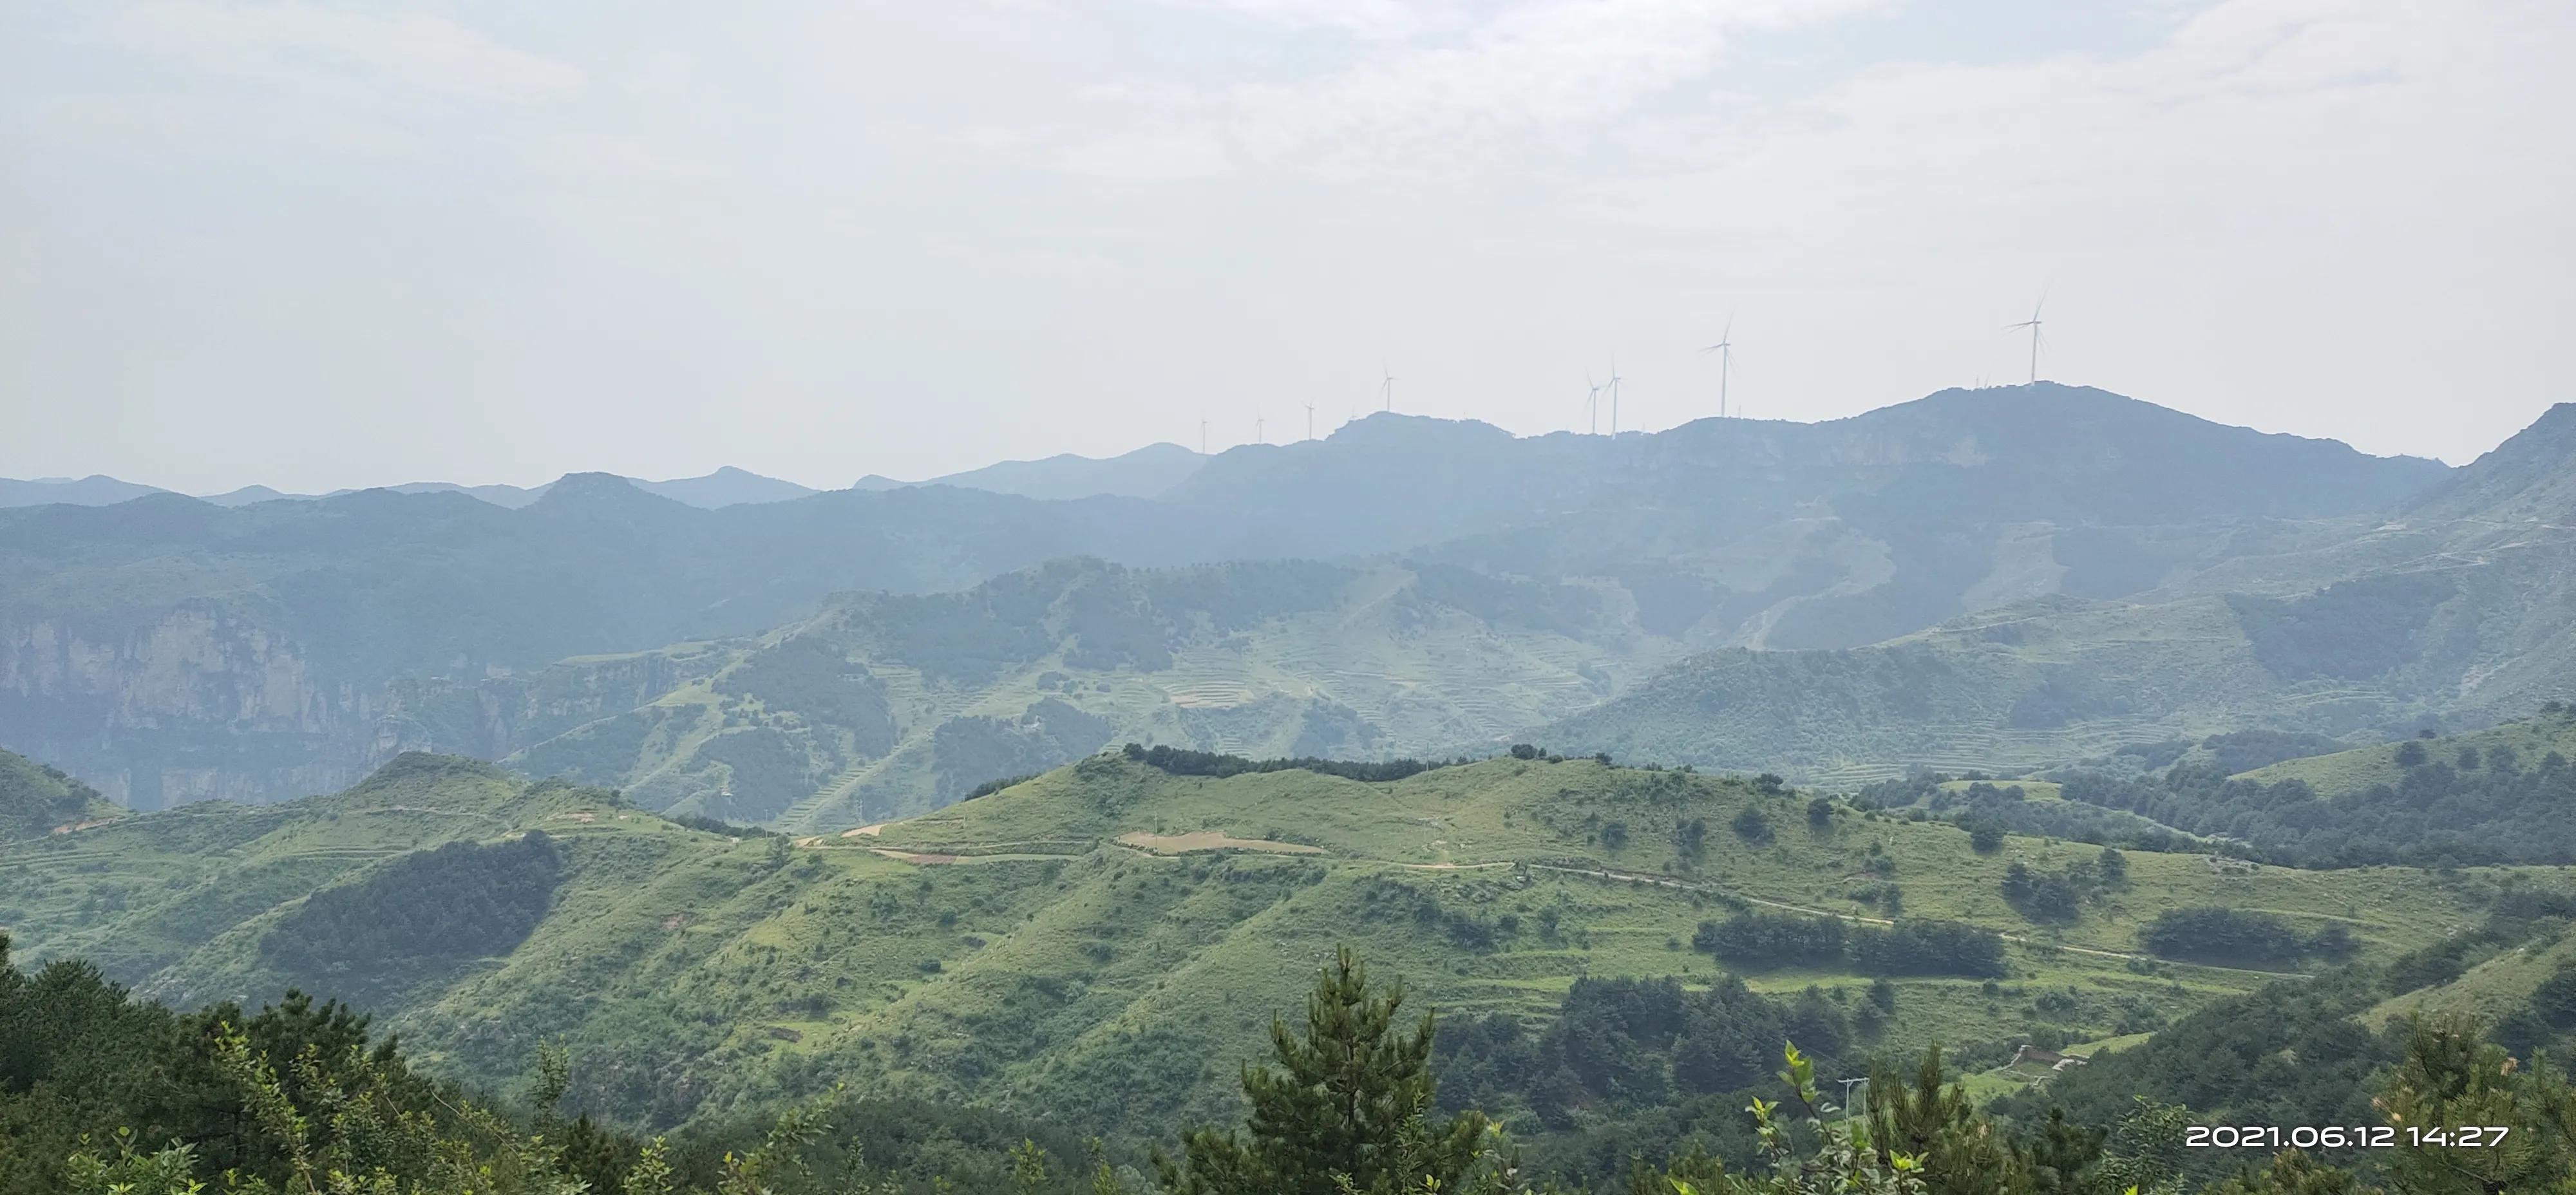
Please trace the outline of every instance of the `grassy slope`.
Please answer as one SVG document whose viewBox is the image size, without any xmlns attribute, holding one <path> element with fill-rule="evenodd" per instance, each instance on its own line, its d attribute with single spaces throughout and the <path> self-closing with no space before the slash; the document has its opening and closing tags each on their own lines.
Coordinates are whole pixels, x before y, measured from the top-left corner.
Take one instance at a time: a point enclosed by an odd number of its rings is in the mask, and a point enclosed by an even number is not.
<svg viewBox="0 0 2576 1195">
<path fill-rule="evenodd" d="M 2484 873 L 2217 871 L 2199 856 L 2132 854 L 2130 885 L 2062 932 L 2026 926 L 1995 893 L 2010 860 L 2067 863 L 2094 848 L 2021 839 L 1978 857 L 1955 828 L 1839 814 L 1818 830 L 1800 800 L 1758 796 L 1734 781 L 1570 763 L 1499 760 L 1373 785 L 1290 771 L 1217 780 L 1169 776 L 1107 756 L 877 833 L 743 841 L 684 829 L 575 788 L 523 785 L 477 765 L 415 766 L 338 796 L 252 810 L 209 805 L 0 849 L 0 876 L 42 876 L 33 904 L 10 912 L 31 958 L 86 954 L 174 1001 L 270 997 L 282 979 L 259 970 L 257 939 L 304 895 L 408 849 L 541 827 L 560 841 L 570 865 L 551 914 L 523 944 L 381 1011 L 417 1052 L 453 1073 L 496 1084 L 522 1073 L 538 1042 L 560 1036 L 576 1050 L 575 1100 L 623 1117 L 672 1121 L 836 1080 L 924 1089 L 1149 1133 L 1229 1109 L 1234 1071 L 1336 943 L 1350 942 L 1445 1013 L 1504 1012 L 1537 1022 L 1579 976 L 1714 975 L 1685 943 L 1731 897 L 1843 915 L 1871 915 L 1849 897 L 1873 842 L 1894 861 L 1909 915 L 1971 919 L 2014 933 L 2013 978 L 1990 996 L 1972 980 L 1908 979 L 1884 1048 L 2011 1039 L 2045 1022 L 2080 1040 L 2113 1036 L 2124 1002 L 2174 1010 L 2261 981 L 2259 974 L 2128 959 L 2137 925 L 2164 908 L 2211 901 L 2272 910 L 2305 924 L 2343 919 L 2373 956 L 2415 947 L 2472 920 Z M 1164 854 L 1116 840 L 1208 831 L 1320 850 Z M 1768 990 L 1819 984 L 1856 997 L 1862 976 L 1777 971 L 1750 977 Z M 1711 824 L 1704 858 L 1680 860 L 1671 830 L 1685 816 Z M 1775 836 L 1750 845 L 1726 828 L 1745 804 L 1764 807 Z M 2047 1019 L 2032 1003 L 2043 988 L 2074 991 L 2077 1009 Z M 1600 830 L 1615 821 L 1629 830 L 1625 848 L 1603 847 Z M 1453 921 L 1494 934 L 1491 946 L 1462 939 Z M 93 912 L 90 898 L 113 890 L 126 907 Z"/>
<path fill-rule="evenodd" d="M 31 839 L 68 831 L 72 827 L 122 816 L 124 811 L 82 784 L 14 753 L 0 750 L 0 841 Z"/>
<path fill-rule="evenodd" d="M 2576 650 L 2576 623 L 2564 615 L 2576 537 L 2555 528 L 2509 528 L 2466 520 L 2440 527 L 2378 532 L 2330 550 L 2241 558 L 2135 602 L 2089 602 L 2050 598 L 1969 616 L 1866 648 L 1807 652 L 1714 651 L 1684 659 L 1608 703 L 1527 733 L 1560 749 L 1733 768 L 1770 768 L 1799 779 L 1839 785 L 1889 778 L 1912 767 L 2013 772 L 2104 754 L 2125 745 L 2255 727 L 2346 736 L 2433 714 L 2480 720 L 2519 716 L 2547 699 L 2565 697 Z M 2398 578 L 2437 575 L 2448 588 L 2397 667 L 2368 677 L 2280 676 L 2267 666 L 2225 594 L 2275 595 L 2291 600 L 2348 577 Z"/>
<path fill-rule="evenodd" d="M 2394 760 L 2403 743 L 2383 743 L 2328 755 L 2289 760 L 2240 774 L 2241 778 L 2270 784 L 2297 778 L 2306 782 L 2324 798 L 2398 782 L 2406 770 Z M 2526 767 L 2535 765 L 2551 751 L 2576 757 L 2576 717 L 2542 715 L 2474 732 L 2418 740 L 2430 760 L 2450 763 L 2464 746 L 2477 749 L 2482 755 L 2498 747 L 2510 748 Z"/>
<path fill-rule="evenodd" d="M 2527 1004 L 2537 987 L 2559 969 L 2576 964 L 2576 935 L 2563 935 L 2555 942 L 2540 941 L 2509 949 L 2475 965 L 2450 982 L 2394 996 L 2364 1013 L 2361 1019 L 2375 1027 L 2413 1014 L 2466 1013 L 2490 1022 Z"/>
<path fill-rule="evenodd" d="M 2435 713 L 2480 722 L 2520 716 L 2547 699 L 2567 697 L 2576 665 L 2576 619 L 2568 618 L 2576 536 L 2563 479 L 2576 444 L 2576 407 L 2562 405 L 2395 519 L 2316 520 L 2302 528 L 2249 528 L 2245 549 L 2203 558 L 2118 603 L 2046 598 L 1985 612 L 1862 649 L 1767 655 L 1721 650 L 1686 659 L 1617 700 L 1535 732 L 1550 746 L 1723 767 L 1767 767 L 1838 784 L 1880 779 L 1911 766 L 2009 771 L 2100 754 L 2129 742 L 2252 727 L 2343 735 Z M 2370 599 L 2326 600 L 2345 581 L 2392 601 L 2374 641 L 2339 641 L 2333 630 L 2370 611 Z"/>
<path fill-rule="evenodd" d="M 1205 625 L 1206 614 L 1177 606 L 1162 610 L 1168 666 L 1083 663 L 1081 638 L 1058 612 L 1040 620 L 1050 644 L 984 675 L 964 676 L 906 665 L 867 598 L 848 599 L 808 621 L 731 647 L 732 663 L 709 669 L 637 710 L 585 725 L 513 755 L 512 766 L 624 789 L 641 805 L 809 830 L 844 828 L 945 804 L 979 783 L 1056 766 L 1111 742 L 1140 741 L 1265 756 L 1297 754 L 1400 755 L 1495 739 L 1514 729 L 1594 704 L 1617 686 L 1679 654 L 1681 644 L 1639 630 L 1623 594 L 1593 589 L 1599 612 L 1543 627 L 1484 615 L 1420 593 L 1408 571 L 1392 567 L 1349 571 L 1346 583 L 1314 608 L 1289 610 L 1241 627 Z M 801 695 L 767 686 L 754 674 L 755 656 L 808 644 L 862 669 L 878 683 L 895 729 L 890 748 L 868 745 Z M 788 782 L 752 777 L 716 757 L 740 736 L 764 739 L 793 763 Z M 1050 702 L 1104 721 L 1105 728 L 1070 742 L 1044 725 Z M 1151 576 L 1091 565 L 1067 566 L 1069 592 Z"/>
<path fill-rule="evenodd" d="M 549 811 L 581 799 L 557 785 L 538 791 L 489 765 L 447 757 L 407 756 L 344 793 L 258 807 L 210 801 L 171 811 L 131 816 L 91 828 L 0 847 L 0 925 L 9 926 L 29 959 L 74 956 L 88 959 L 122 982 L 145 982 L 288 902 L 351 876 L 374 862 L 452 840 L 487 838 L 544 821 Z M 169 994 L 185 1003 L 238 994 L 180 991 Z"/>
<path fill-rule="evenodd" d="M 2121 746 L 2215 733 L 2289 706 L 2315 707 L 2335 722 L 2373 722 L 2387 715 L 2385 703 L 2349 684 L 2284 685 L 2261 668 L 2227 605 L 2212 598 L 2150 606 L 2057 599 L 1962 618 L 1939 628 L 1870 647 L 1836 651 L 1707 653 L 1683 661 L 1611 702 L 1536 731 L 1534 740 L 1569 751 L 1607 750 L 1618 757 L 1686 761 L 1710 767 L 1778 770 L 1795 778 L 1843 786 L 1901 775 L 1910 767 L 2009 773 L 2108 752 Z"/>
</svg>

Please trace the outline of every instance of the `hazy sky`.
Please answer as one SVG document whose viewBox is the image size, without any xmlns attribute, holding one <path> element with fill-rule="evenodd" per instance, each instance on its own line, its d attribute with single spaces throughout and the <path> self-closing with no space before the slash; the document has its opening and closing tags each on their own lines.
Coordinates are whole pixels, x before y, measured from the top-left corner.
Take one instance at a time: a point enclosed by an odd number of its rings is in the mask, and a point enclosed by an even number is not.
<svg viewBox="0 0 2576 1195">
<path fill-rule="evenodd" d="M 2049 287 L 2041 371 L 2232 422 L 2465 461 L 2567 398 L 2576 301 L 2576 4 L 2429 0 L 1919 3 L 1831 0 L 968 0 L 795 4 L 590 2 L 392 5 L 0 0 L 0 476 L 110 473 L 200 493 L 257 481 L 295 490 L 425 479 L 533 483 L 577 467 L 672 477 L 731 463 L 819 486 L 1165 440 L 1288 438 L 1373 404 L 1383 362 L 1399 409 L 1544 432 L 1581 421 L 1585 370 L 1625 375 L 1624 423 L 1658 429 L 1714 412 L 1715 361 L 1696 352 L 1734 314 L 1734 398 L 1756 418 L 1828 418 L 2026 370 L 2027 341 L 2005 331 Z"/>
</svg>

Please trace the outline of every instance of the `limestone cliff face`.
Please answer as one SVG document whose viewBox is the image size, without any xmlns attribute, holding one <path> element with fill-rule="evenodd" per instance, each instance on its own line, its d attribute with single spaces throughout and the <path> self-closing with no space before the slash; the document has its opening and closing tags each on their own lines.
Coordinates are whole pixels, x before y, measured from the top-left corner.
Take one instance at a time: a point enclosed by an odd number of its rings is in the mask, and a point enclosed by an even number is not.
<svg viewBox="0 0 2576 1195">
<path fill-rule="evenodd" d="M 142 627 L 128 629 L 83 627 L 67 620 L 43 619 L 0 627 L 0 688 L 16 698 L 109 709 L 113 725 L 147 724 L 165 718 L 219 721 L 263 730 L 326 731 L 327 712 L 302 656 L 262 627 L 212 604 L 191 604 Z"/>
<path fill-rule="evenodd" d="M 213 602 L 192 602 L 139 623 L 86 623 L 62 616 L 14 619 L 0 613 L 0 746 L 61 766 L 130 808 L 153 809 L 198 800 L 273 801 L 344 788 L 402 750 L 435 749 L 498 759 L 529 740 L 631 708 L 686 678 L 686 663 L 658 653 L 558 664 L 526 677 L 464 660 L 456 677 L 338 677 L 254 613 Z"/>
</svg>

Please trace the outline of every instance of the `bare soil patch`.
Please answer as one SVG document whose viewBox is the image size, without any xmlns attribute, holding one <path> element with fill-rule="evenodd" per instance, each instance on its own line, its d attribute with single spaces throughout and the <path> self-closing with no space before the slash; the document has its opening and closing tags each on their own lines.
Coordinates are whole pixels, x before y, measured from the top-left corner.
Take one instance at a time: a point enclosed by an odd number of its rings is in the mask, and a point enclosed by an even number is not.
<svg viewBox="0 0 2576 1195">
<path fill-rule="evenodd" d="M 903 851 L 887 848 L 874 848 L 874 853 L 897 860 L 920 865 L 937 865 L 954 864 L 959 862 L 960 857 L 953 854 L 922 853 Z"/>
<path fill-rule="evenodd" d="M 1177 835 L 1155 835 L 1137 831 L 1120 836 L 1118 842 L 1158 853 L 1172 854 L 1216 850 L 1245 850 L 1293 854 L 1324 854 L 1321 848 L 1303 844 L 1233 838 L 1220 831 L 1199 831 Z"/>
</svg>

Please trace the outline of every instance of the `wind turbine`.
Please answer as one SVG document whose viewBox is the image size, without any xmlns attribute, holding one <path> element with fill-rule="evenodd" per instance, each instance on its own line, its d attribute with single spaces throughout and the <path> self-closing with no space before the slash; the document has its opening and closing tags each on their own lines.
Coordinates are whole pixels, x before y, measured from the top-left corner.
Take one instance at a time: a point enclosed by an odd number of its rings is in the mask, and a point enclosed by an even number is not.
<svg viewBox="0 0 2576 1195">
<path fill-rule="evenodd" d="M 1729 368 L 1731 361 L 1731 328 L 1732 318 L 1731 313 L 1721 334 L 1721 339 L 1718 343 L 1705 347 L 1701 352 L 1716 351 L 1721 352 L 1721 390 L 1720 417 L 1725 418 L 1727 410 L 1727 383 Z"/>
<path fill-rule="evenodd" d="M 1314 420 L 1315 404 L 1310 402 L 1300 402 L 1306 414 L 1306 439 L 1311 441 L 1314 437 Z"/>
<path fill-rule="evenodd" d="M 1258 409 L 1256 409 L 1256 442 L 1266 444 L 1266 437 L 1264 420 Z"/>
<path fill-rule="evenodd" d="M 1616 371 L 1615 355 L 1612 360 L 1610 376 L 1606 385 L 1611 401 L 1611 434 L 1614 439 L 1619 429 L 1618 410 L 1621 378 Z"/>
<path fill-rule="evenodd" d="M 1604 387 L 1592 382 L 1587 369 L 1587 383 L 1588 387 L 1587 400 L 1588 434 L 1598 434 L 1599 395 Z"/>
<path fill-rule="evenodd" d="M 2033 315 L 2029 320 L 2007 325 L 2005 330 L 2015 330 L 2026 327 L 2031 330 L 2031 344 L 2029 382 L 2035 385 L 2036 377 L 2036 360 L 2039 349 L 2042 321 L 2040 317 L 2047 291 L 2046 287 L 2035 306 Z"/>
<path fill-rule="evenodd" d="M 1395 380 L 1389 369 L 1382 362 L 1382 383 L 1381 390 L 1384 403 L 1384 410 L 1391 412 L 1392 408 L 1391 389 L 1392 381 Z"/>
<path fill-rule="evenodd" d="M 1206 455 L 1208 450 L 1208 421 L 1203 418 L 1199 423 L 1201 447 L 1200 451 L 1201 455 Z"/>
</svg>

